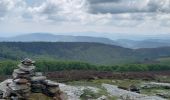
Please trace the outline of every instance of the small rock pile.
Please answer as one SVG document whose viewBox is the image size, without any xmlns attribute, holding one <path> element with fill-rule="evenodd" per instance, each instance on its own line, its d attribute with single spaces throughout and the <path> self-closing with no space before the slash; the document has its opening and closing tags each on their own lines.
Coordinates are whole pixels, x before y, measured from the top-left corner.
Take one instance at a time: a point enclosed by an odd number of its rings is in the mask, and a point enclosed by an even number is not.
<svg viewBox="0 0 170 100">
<path fill-rule="evenodd" d="M 18 65 L 19 68 L 14 70 L 12 75 L 13 77 L 12 82 L 6 83 L 7 87 L 3 93 L 3 94 L 2 98 L 4 99 L 17 100 L 24 99 L 24 100 L 28 99 L 32 92 L 33 93 L 42 93 L 53 98 L 55 100 L 62 100 L 61 96 L 62 92 L 61 92 L 58 84 L 54 82 L 49 80 L 39 72 L 35 72 L 35 68 L 34 64 L 35 62 L 30 59 L 27 58 L 20 62 L 22 63 Z"/>
</svg>

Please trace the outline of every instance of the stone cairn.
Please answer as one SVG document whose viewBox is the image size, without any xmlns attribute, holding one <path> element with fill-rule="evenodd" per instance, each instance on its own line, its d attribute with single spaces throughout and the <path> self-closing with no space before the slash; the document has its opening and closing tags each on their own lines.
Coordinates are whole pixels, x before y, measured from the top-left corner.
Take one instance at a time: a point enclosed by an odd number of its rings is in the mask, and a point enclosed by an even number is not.
<svg viewBox="0 0 170 100">
<path fill-rule="evenodd" d="M 13 77 L 12 82 L 8 83 L 7 84 L 6 92 L 3 94 L 3 98 L 5 99 L 14 100 L 26 100 L 30 97 L 31 93 L 42 93 L 48 96 L 53 98 L 53 100 L 62 100 L 61 97 L 62 92 L 61 92 L 58 84 L 52 81 L 48 80 L 47 79 L 45 76 L 43 76 L 41 72 L 35 72 L 35 68 L 34 64 L 35 62 L 30 59 L 27 58 L 20 62 L 22 63 L 18 65 L 19 68 L 14 70 L 12 75 Z"/>
</svg>

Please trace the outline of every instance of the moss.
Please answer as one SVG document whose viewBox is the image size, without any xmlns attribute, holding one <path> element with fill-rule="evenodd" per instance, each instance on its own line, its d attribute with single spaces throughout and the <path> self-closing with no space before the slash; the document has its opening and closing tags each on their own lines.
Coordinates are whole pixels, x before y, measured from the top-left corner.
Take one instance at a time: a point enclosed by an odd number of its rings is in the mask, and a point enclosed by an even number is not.
<svg viewBox="0 0 170 100">
<path fill-rule="evenodd" d="M 118 100 L 118 97 L 112 96 L 108 96 L 108 100 Z"/>
<path fill-rule="evenodd" d="M 81 100 L 94 99 L 96 99 L 100 97 L 101 96 L 100 93 L 95 93 L 89 89 L 87 89 L 83 90 L 84 93 L 80 96 Z"/>
</svg>

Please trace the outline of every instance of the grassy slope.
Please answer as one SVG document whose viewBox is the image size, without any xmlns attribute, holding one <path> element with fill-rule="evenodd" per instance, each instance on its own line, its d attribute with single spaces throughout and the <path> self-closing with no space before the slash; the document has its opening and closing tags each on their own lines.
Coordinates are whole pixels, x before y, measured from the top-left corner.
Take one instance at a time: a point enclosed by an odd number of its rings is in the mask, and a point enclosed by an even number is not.
<svg viewBox="0 0 170 100">
<path fill-rule="evenodd" d="M 166 57 L 162 58 L 159 58 L 155 60 L 159 61 L 160 64 L 165 64 L 170 65 L 170 57 Z"/>
</svg>

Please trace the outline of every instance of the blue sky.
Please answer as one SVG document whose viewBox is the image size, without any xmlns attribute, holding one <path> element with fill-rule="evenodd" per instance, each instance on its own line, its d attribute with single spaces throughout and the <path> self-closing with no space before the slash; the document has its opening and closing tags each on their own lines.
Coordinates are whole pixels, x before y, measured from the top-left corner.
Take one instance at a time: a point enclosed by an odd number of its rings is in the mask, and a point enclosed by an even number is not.
<svg viewBox="0 0 170 100">
<path fill-rule="evenodd" d="M 99 36 L 105 35 L 110 36 L 116 35 L 121 33 L 121 35 L 125 35 L 129 34 L 133 35 L 147 35 L 166 34 L 170 34 L 170 0 L 0 0 L 0 36 L 10 36 L 28 33 L 39 32 L 59 34 L 80 35 L 92 35 L 89 33 L 93 32 L 94 35 Z"/>
</svg>

